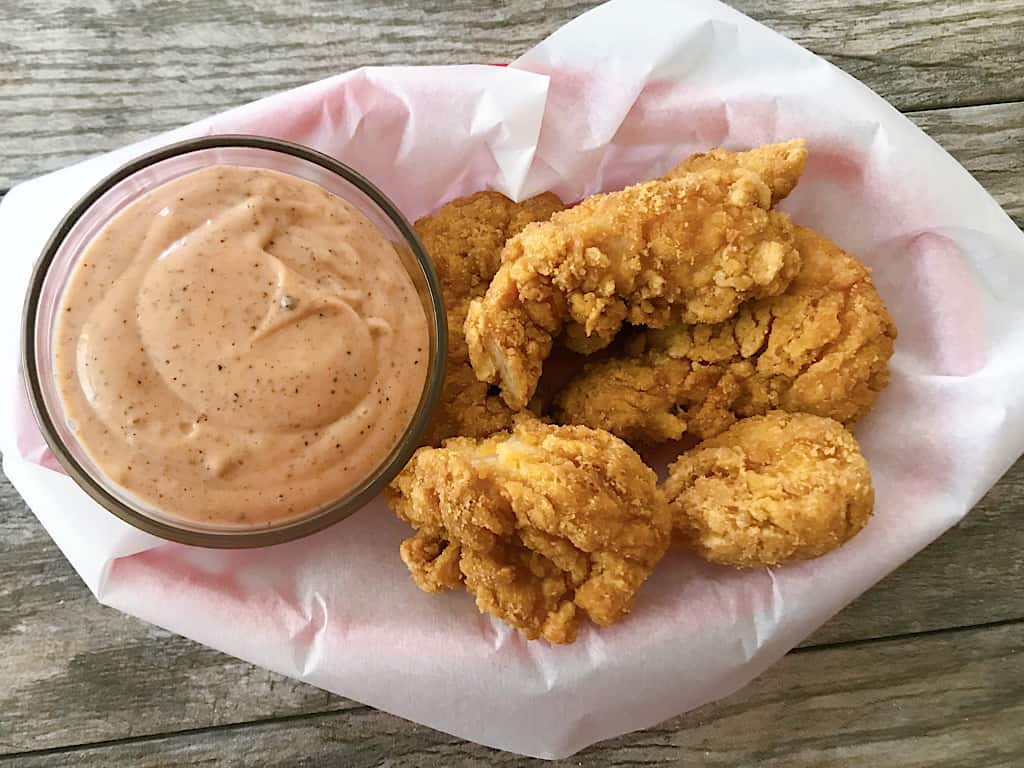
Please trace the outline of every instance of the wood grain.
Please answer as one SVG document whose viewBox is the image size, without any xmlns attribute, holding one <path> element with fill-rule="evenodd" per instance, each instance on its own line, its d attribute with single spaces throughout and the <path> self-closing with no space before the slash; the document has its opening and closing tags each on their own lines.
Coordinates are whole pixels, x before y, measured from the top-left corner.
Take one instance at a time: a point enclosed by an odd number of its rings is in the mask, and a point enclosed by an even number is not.
<svg viewBox="0 0 1024 768">
<path fill-rule="evenodd" d="M 853 0 L 821 0 L 815 3 L 804 0 L 738 0 L 728 3 L 829 60 L 875 90 L 901 110 L 906 111 L 1004 102 L 1024 99 L 1024 70 L 1020 69 L 1024 24 L 1020 0 L 971 0 L 955 2 L 924 0 Z"/>
<path fill-rule="evenodd" d="M 1024 527 L 1014 522 L 1024 516 L 1024 459 L 1020 459 L 962 522 L 831 619 L 805 642 L 804 647 L 962 627 L 990 622 L 1024 618 Z"/>
<path fill-rule="evenodd" d="M 1024 761 L 1024 702 L 1018 683 L 1024 676 L 1024 622 L 945 633 L 905 640 L 888 640 L 791 654 L 750 686 L 729 698 L 653 728 L 598 744 L 567 760 L 543 763 L 476 746 L 368 708 L 281 721 L 235 726 L 8 758 L 10 768 L 41 768 L 72 764 L 81 768 L 130 764 L 142 768 L 171 765 L 266 766 L 377 766 L 430 768 L 434 766 L 574 767 L 682 765 L 705 768 L 740 766 L 803 768 L 862 765 L 877 768 L 1017 767 Z"/>
<path fill-rule="evenodd" d="M 6 480 L 0 482 L 0 645 L 0 754 L 203 726 L 346 708 L 353 705 L 326 692 L 234 659 L 98 604 Z"/>
<path fill-rule="evenodd" d="M 0 672 L 0 754 L 20 752 L 281 717 L 354 708 L 358 705 L 203 647 L 97 604 L 8 484 L 0 482 L 0 508 L 7 510 L 0 523 Z M 805 645 L 831 644 L 1024 618 L 1024 528 L 1016 523 L 1024 509 L 1024 459 L 1019 461 L 960 525 L 852 604 L 809 639 Z"/>
<path fill-rule="evenodd" d="M 363 0 L 316 0 L 284 5 L 276 2 L 121 0 L 70 2 L 58 0 L 8 0 L 0 5 L 0 158 L 0 188 L 224 109 L 360 65 L 503 62 L 511 59 L 595 3 L 584 0 L 445 1 L 374 3 Z M 737 0 L 736 7 L 838 64 L 904 110 L 1024 100 L 1024 67 L 1020 67 L 1024 20 L 1019 0 L 970 0 L 953 4 L 940 0 L 822 0 Z"/>
<path fill-rule="evenodd" d="M 1024 106 L 1024 102 L 946 110 L 933 110 L 913 113 L 908 116 L 964 165 L 1019 225 L 1024 227 Z M 1024 73 L 1024 57 L 1019 67 Z M 1024 2 L 1020 13 L 1024 18 Z M 1021 44 L 1024 51 L 1024 36 Z"/>
</svg>

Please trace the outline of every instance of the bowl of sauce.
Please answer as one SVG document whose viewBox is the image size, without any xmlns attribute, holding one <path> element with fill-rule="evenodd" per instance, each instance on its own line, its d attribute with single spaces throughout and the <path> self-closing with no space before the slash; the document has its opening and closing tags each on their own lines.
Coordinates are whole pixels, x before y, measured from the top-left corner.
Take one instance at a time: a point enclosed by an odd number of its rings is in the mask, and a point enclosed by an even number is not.
<svg viewBox="0 0 1024 768">
<path fill-rule="evenodd" d="M 109 176 L 83 198 L 57 228 L 38 262 L 26 300 L 23 330 L 23 368 L 30 401 L 45 439 L 66 472 L 96 501 L 129 524 L 166 539 L 199 546 L 246 547 L 278 543 L 312 533 L 347 517 L 376 495 L 404 465 L 422 437 L 443 385 L 446 336 L 444 305 L 431 263 L 408 222 L 384 194 L 352 169 L 314 150 L 287 142 L 251 136 L 210 136 L 169 146 L 139 158 Z"/>
</svg>

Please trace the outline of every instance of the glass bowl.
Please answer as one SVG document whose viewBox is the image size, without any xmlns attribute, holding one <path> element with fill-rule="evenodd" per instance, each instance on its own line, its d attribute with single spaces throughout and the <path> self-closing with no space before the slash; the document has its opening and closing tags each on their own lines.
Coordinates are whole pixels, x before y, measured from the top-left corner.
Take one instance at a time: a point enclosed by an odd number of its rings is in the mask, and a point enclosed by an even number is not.
<svg viewBox="0 0 1024 768">
<path fill-rule="evenodd" d="M 218 135 L 176 143 L 140 157 L 111 174 L 82 198 L 59 224 L 38 261 L 29 286 L 23 316 L 23 374 L 31 405 L 46 443 L 71 478 L 98 503 L 125 522 L 164 539 L 192 545 L 228 548 L 265 546 L 299 538 L 336 523 L 354 513 L 383 489 L 405 465 L 426 431 L 443 385 L 447 347 L 446 315 L 437 277 L 426 253 L 407 220 L 379 189 L 353 169 L 310 148 L 284 141 L 245 135 Z M 129 204 L 166 182 L 213 165 L 230 165 L 274 170 L 312 182 L 352 204 L 393 243 L 418 293 L 427 320 L 429 341 L 428 368 L 418 406 L 400 439 L 376 469 L 345 496 L 302 515 L 275 523 L 252 525 L 202 523 L 173 516 L 143 502 L 112 481 L 88 455 L 68 421 L 55 379 L 54 336 L 59 306 L 72 271 L 92 239 L 108 221 Z"/>
</svg>

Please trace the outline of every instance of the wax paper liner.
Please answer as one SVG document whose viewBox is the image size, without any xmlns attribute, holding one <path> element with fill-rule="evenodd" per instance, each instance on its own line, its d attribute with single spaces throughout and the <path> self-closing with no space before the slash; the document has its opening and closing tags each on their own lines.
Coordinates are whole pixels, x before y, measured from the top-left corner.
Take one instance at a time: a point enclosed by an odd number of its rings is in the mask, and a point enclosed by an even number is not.
<svg viewBox="0 0 1024 768">
<path fill-rule="evenodd" d="M 956 523 L 1024 450 L 1024 308 L 1024 237 L 988 194 L 945 152 L 878 96 L 821 59 L 734 11 L 715 2 L 620 2 L 603 5 L 570 23 L 508 67 L 363 68 L 252 104 L 18 186 L 0 205 L 4 250 L 2 370 L 4 470 L 99 601 L 228 653 L 393 713 L 482 744 L 541 757 L 562 757 L 598 740 L 650 725 L 732 692 L 753 679 L 836 611 Z M 302 541 L 260 550 L 223 553 L 170 544 L 138 532 L 105 513 L 58 470 L 33 423 L 18 376 L 19 309 L 32 264 L 55 223 L 88 187 L 123 161 L 170 140 L 217 132 L 257 132 L 313 145 L 366 173 L 414 219 L 451 197 L 489 187 L 519 198 L 551 188 L 567 200 L 660 174 L 688 153 L 720 144 L 734 149 L 804 135 L 811 151 L 805 178 L 784 206 L 798 222 L 818 228 L 869 263 L 900 330 L 891 386 L 856 431 L 875 474 L 877 513 L 865 531 L 846 547 L 818 561 L 771 570 L 731 571 L 671 553 L 644 589 L 629 620 L 605 630 L 585 629 L 573 647 L 529 643 L 503 625 L 479 614 L 467 594 L 428 596 L 416 591 L 396 554 L 406 530 L 378 500 L 344 523 Z"/>
</svg>

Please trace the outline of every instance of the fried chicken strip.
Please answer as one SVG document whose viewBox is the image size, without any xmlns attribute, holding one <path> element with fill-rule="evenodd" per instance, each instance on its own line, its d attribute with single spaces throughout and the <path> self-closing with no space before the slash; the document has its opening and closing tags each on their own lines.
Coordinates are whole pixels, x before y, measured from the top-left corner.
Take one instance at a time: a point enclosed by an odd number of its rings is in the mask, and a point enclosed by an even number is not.
<svg viewBox="0 0 1024 768">
<path fill-rule="evenodd" d="M 747 151 L 733 152 L 720 148 L 687 157 L 662 178 L 667 180 L 695 172 L 748 170 L 756 174 L 764 181 L 771 191 L 771 202 L 773 206 L 790 194 L 798 182 L 803 172 L 807 156 L 806 142 L 802 139 L 794 139 L 788 142 L 763 146 Z M 565 325 L 561 342 L 574 352 L 586 355 L 594 353 L 607 345 L 608 339 L 597 334 L 588 335 L 585 327 L 571 320 Z"/>
<path fill-rule="evenodd" d="M 849 425 L 868 412 L 889 379 L 887 363 L 892 354 L 897 329 L 871 281 L 868 269 L 825 237 L 808 228 L 797 227 L 796 242 L 804 266 L 784 294 L 745 304 L 734 318 L 716 325 L 677 324 L 663 330 L 645 332 L 634 345 L 646 349 L 637 355 L 590 364 L 560 392 L 556 405 L 556 416 L 560 421 L 603 428 L 633 443 L 655 443 L 680 438 L 685 432 L 704 439 L 722 432 L 737 419 L 777 409 L 830 417 Z"/>
<path fill-rule="evenodd" d="M 807 156 L 806 142 L 802 139 L 794 139 L 788 142 L 762 146 L 748 151 L 732 152 L 718 147 L 705 153 L 688 156 L 661 179 L 665 180 L 675 178 L 694 172 L 748 170 L 759 176 L 770 189 L 772 206 L 790 194 L 798 182 L 803 172 Z M 580 354 L 588 355 L 600 350 L 608 344 L 609 339 L 598 334 L 587 335 L 586 327 L 570 319 L 565 325 L 561 342 L 571 350 Z"/>
<path fill-rule="evenodd" d="M 723 170 L 745 169 L 758 175 L 770 187 L 773 205 L 788 196 L 796 186 L 803 172 L 808 153 L 804 139 L 794 139 L 787 142 L 761 146 L 748 151 L 732 152 L 720 148 L 687 157 L 667 174 L 664 178 L 674 178 L 690 173 L 711 170 Z"/>
<path fill-rule="evenodd" d="M 636 185 L 617 192 L 592 196 L 575 207 L 552 216 L 548 222 L 529 225 L 506 244 L 501 266 L 483 298 L 471 302 L 465 326 L 471 362 L 479 380 L 500 385 L 504 401 L 515 410 L 523 409 L 532 395 L 555 337 L 569 321 L 581 327 L 585 336 L 601 338 L 601 346 L 610 342 L 624 322 L 661 328 L 673 321 L 711 323 L 729 318 L 744 300 L 780 294 L 799 269 L 799 255 L 793 244 L 793 228 L 787 216 L 770 210 L 771 188 L 754 172 L 737 167 L 723 171 L 714 169 Z"/>
<path fill-rule="evenodd" d="M 672 465 L 664 489 L 672 509 L 676 539 L 708 561 L 744 568 L 779 565 L 787 562 L 816 558 L 841 546 L 863 529 L 872 513 L 874 500 L 870 471 L 853 436 L 837 421 L 816 416 L 775 411 L 765 415 L 743 419 L 720 435 L 688 451 Z"/>
<path fill-rule="evenodd" d="M 478 609 L 510 624 L 530 639 L 541 637 L 553 643 L 573 643 L 582 613 L 601 626 L 616 622 L 629 612 L 635 595 L 669 545 L 671 517 L 654 473 L 629 446 L 604 431 L 547 425 L 528 417 L 518 416 L 512 432 L 502 432 L 482 441 L 455 437 L 439 448 L 420 448 L 386 494 L 389 506 L 417 532 L 401 545 L 401 555 L 419 588 L 433 593 L 462 585 L 475 596 Z"/>
<path fill-rule="evenodd" d="M 545 220 L 564 207 L 555 195 L 547 193 L 516 203 L 498 192 L 486 191 L 453 200 L 434 213 L 418 220 L 414 226 L 438 273 L 448 314 L 448 353 L 446 382 L 434 419 L 424 443 L 437 446 L 445 438 L 457 435 L 481 437 L 511 426 L 513 412 L 496 396 L 488 393 L 488 385 L 478 380 L 471 369 L 463 328 L 470 299 L 483 295 L 499 267 L 501 251 L 507 239 L 521 231 L 528 223 Z"/>
</svg>

